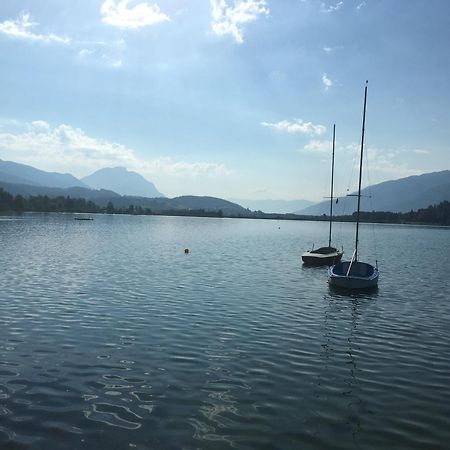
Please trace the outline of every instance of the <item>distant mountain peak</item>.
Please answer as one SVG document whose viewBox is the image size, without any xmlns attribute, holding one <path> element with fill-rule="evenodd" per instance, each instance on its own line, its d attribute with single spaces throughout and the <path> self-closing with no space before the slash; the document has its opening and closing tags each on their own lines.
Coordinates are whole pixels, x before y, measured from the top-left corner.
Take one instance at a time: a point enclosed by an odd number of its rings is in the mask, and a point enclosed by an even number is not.
<svg viewBox="0 0 450 450">
<path fill-rule="evenodd" d="M 86 177 L 82 178 L 82 181 L 92 188 L 97 189 L 104 189 L 111 190 L 120 194 L 128 196 L 157 197 L 164 197 L 164 195 L 157 190 L 154 184 L 146 179 L 138 173 L 133 171 L 129 171 L 126 167 L 120 166 L 112 167 L 103 168 Z"/>
<path fill-rule="evenodd" d="M 6 182 L 19 183 L 29 185 L 35 185 L 59 188 L 82 187 L 87 187 L 86 185 L 69 173 L 65 173 L 49 172 L 35 168 L 31 166 L 10 161 L 0 160 L 0 180 Z"/>
</svg>

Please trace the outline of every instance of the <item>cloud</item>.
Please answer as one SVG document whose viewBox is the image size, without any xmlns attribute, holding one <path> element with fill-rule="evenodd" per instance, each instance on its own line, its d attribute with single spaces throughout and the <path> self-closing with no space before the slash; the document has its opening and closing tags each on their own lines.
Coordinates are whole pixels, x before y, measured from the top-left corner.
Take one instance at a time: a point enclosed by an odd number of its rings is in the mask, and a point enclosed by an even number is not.
<svg viewBox="0 0 450 450">
<path fill-rule="evenodd" d="M 316 140 L 312 140 L 304 146 L 303 150 L 313 153 L 327 153 L 331 152 L 332 147 L 332 143 L 331 142 L 326 140 L 322 141 Z"/>
<path fill-rule="evenodd" d="M 91 55 L 95 53 L 94 50 L 83 48 L 78 53 L 79 56 L 82 57 L 86 57 Z"/>
<path fill-rule="evenodd" d="M 234 6 L 228 6 L 227 0 L 210 0 L 212 11 L 212 30 L 218 35 L 222 35 L 231 34 L 237 43 L 243 43 L 243 36 L 241 28 L 242 24 L 254 21 L 260 16 L 269 14 L 269 9 L 267 8 L 265 0 L 234 0 Z"/>
<path fill-rule="evenodd" d="M 105 0 L 101 6 L 102 21 L 107 24 L 113 26 L 123 29 L 138 29 L 146 26 L 150 26 L 160 22 L 169 21 L 170 19 L 166 14 L 162 12 L 157 4 L 151 5 L 145 2 L 139 3 L 131 7 L 127 7 L 132 0 Z"/>
<path fill-rule="evenodd" d="M 65 36 L 60 36 L 52 33 L 46 34 L 41 34 L 34 31 L 40 25 L 36 22 L 32 21 L 30 14 L 23 12 L 17 20 L 7 20 L 0 23 L 0 32 L 12 38 L 34 42 L 66 44 L 69 44 L 74 51 L 78 61 L 101 61 L 110 67 L 117 68 L 122 66 L 122 56 L 125 46 L 125 42 L 122 38 L 112 43 L 100 41 L 74 40 Z M 105 48 L 108 53 L 116 53 L 111 55 L 104 54 Z"/>
<path fill-rule="evenodd" d="M 38 42 L 51 43 L 68 44 L 71 40 L 66 37 L 57 35 L 52 33 L 48 34 L 38 34 L 31 31 L 39 25 L 37 22 L 32 22 L 28 13 L 22 13 L 17 20 L 7 20 L 3 22 L 0 22 L 0 32 L 10 37 L 15 38 Z"/>
<path fill-rule="evenodd" d="M 21 132 L 13 133 L 0 131 L 0 148 L 2 159 L 9 159 L 41 168 L 45 170 L 74 173 L 75 175 L 82 176 L 104 167 L 123 166 L 148 176 L 159 175 L 191 177 L 206 176 L 227 176 L 234 173 L 224 165 L 210 162 L 186 162 L 173 157 L 161 157 L 151 160 L 146 160 L 138 157 L 134 151 L 124 145 L 88 136 L 83 130 L 64 124 L 53 127 L 45 121 L 38 120 L 27 124 Z"/>
<path fill-rule="evenodd" d="M 280 131 L 285 131 L 292 134 L 319 135 L 321 135 L 326 132 L 326 127 L 322 125 L 315 125 L 310 122 L 305 122 L 301 119 L 297 119 L 292 122 L 285 120 L 275 123 L 261 122 L 261 125 Z"/>
<path fill-rule="evenodd" d="M 327 5 L 324 3 L 322 3 L 321 8 L 322 12 L 327 13 L 329 13 L 337 11 L 342 7 L 344 3 L 343 1 L 340 1 L 334 5 Z"/>
<path fill-rule="evenodd" d="M 356 10 L 358 10 L 358 11 L 366 5 L 366 2 L 364 1 L 360 3 L 356 6 Z"/>
<path fill-rule="evenodd" d="M 326 92 L 327 91 L 328 91 L 330 87 L 331 87 L 335 84 L 334 83 L 331 79 L 330 80 L 325 72 L 322 76 L 322 82 L 324 86 Z"/>
<path fill-rule="evenodd" d="M 323 49 L 323 51 L 327 53 L 331 53 L 337 50 L 341 50 L 345 47 L 341 46 L 336 46 L 332 47 L 328 46 L 324 46 Z"/>
<path fill-rule="evenodd" d="M 77 61 L 83 64 L 98 64 L 115 69 L 122 67 L 124 63 L 123 62 L 126 44 L 123 39 L 119 39 L 108 44 L 104 42 L 86 41 L 81 42 L 84 46 L 77 53 Z"/>
<path fill-rule="evenodd" d="M 229 169 L 223 164 L 219 164 L 207 162 L 196 162 L 192 163 L 181 161 L 177 161 L 171 157 L 161 157 L 145 164 L 144 169 L 149 173 L 162 173 L 175 176 L 181 175 L 183 176 L 187 175 L 194 176 L 204 175 L 213 176 L 228 176 L 233 174 L 233 171 Z"/>
<path fill-rule="evenodd" d="M 37 121 L 33 121 L 26 127 L 31 131 L 35 131 L 40 132 L 38 131 L 45 132 L 51 131 L 50 130 L 50 126 L 47 122 L 40 120 L 35 120 Z"/>
<path fill-rule="evenodd" d="M 368 168 L 372 177 L 375 173 L 375 177 L 380 180 L 387 179 L 394 177 L 403 177 L 420 174 L 424 172 L 424 170 L 420 169 L 411 168 L 405 160 L 404 153 L 408 150 L 400 149 L 381 149 L 374 147 L 368 147 L 366 152 L 368 163 Z"/>
</svg>

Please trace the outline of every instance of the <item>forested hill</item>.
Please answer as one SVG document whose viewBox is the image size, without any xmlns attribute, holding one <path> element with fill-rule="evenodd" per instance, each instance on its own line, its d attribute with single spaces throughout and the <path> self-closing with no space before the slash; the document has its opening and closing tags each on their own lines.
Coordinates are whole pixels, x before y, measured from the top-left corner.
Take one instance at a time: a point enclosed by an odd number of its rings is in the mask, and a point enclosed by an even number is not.
<svg viewBox="0 0 450 450">
<path fill-rule="evenodd" d="M 80 188 L 71 188 L 67 190 L 59 190 L 59 196 L 52 189 L 53 195 L 42 194 L 34 195 L 11 194 L 0 186 L 0 211 L 16 211 L 79 212 L 110 212 L 146 214 L 171 212 L 172 213 L 189 212 L 191 216 L 193 211 L 202 211 L 209 213 L 221 211 L 221 214 L 232 216 L 244 215 L 249 211 L 234 203 L 215 197 L 204 197 L 188 196 L 176 197 L 172 199 L 162 197 L 154 198 L 123 196 L 107 191 L 92 191 L 87 199 L 73 194 Z M 61 195 L 69 192 L 73 195 Z"/>
</svg>

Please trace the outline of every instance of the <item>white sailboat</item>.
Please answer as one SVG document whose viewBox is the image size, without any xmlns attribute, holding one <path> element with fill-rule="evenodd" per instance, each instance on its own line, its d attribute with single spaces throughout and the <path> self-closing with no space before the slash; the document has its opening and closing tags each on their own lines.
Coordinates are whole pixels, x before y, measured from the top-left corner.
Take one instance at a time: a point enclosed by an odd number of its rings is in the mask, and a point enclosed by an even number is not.
<svg viewBox="0 0 450 450">
<path fill-rule="evenodd" d="M 373 288 L 377 286 L 379 275 L 378 267 L 358 260 L 359 227 L 360 213 L 361 187 L 363 159 L 364 140 L 367 93 L 367 86 L 368 82 L 366 81 L 364 101 L 362 132 L 360 156 L 359 185 L 358 189 L 357 216 L 356 229 L 355 248 L 351 261 L 341 262 L 329 268 L 329 285 L 352 290 L 357 290 Z"/>
<path fill-rule="evenodd" d="M 335 138 L 335 123 L 333 126 L 332 161 L 331 182 L 330 209 L 329 234 L 328 246 L 318 248 L 307 251 L 302 254 L 302 260 L 305 265 L 319 266 L 335 264 L 341 260 L 343 254 L 344 253 L 331 245 L 333 213 L 333 193 L 334 171 Z"/>
</svg>

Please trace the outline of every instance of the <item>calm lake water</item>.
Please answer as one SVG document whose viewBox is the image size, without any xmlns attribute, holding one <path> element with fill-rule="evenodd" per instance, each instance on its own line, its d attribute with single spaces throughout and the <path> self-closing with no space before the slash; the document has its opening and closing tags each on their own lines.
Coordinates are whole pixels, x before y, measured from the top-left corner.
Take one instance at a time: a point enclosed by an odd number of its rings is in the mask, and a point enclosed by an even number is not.
<svg viewBox="0 0 450 450">
<path fill-rule="evenodd" d="M 182 449 L 448 449 L 450 440 L 450 296 L 449 267 L 450 229 L 364 224 L 361 229 L 361 259 L 373 262 L 378 255 L 380 279 L 378 292 L 349 296 L 333 292 L 328 288 L 326 268 L 302 268 L 300 255 L 314 243 L 318 246 L 327 242 L 327 223 L 171 217 L 96 216 L 93 222 L 74 221 L 72 215 L 26 215 L 13 219 L 0 218 L 0 449 Z M 354 224 L 336 224 L 335 231 L 349 259 L 353 247 Z"/>
</svg>

